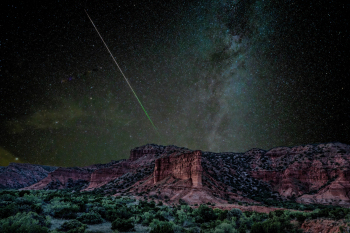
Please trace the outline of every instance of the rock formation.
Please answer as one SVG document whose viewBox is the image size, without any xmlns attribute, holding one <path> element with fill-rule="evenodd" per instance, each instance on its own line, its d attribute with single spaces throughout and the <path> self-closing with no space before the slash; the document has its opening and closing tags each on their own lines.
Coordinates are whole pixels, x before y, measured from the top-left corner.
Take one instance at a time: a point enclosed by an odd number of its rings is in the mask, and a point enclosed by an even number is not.
<svg viewBox="0 0 350 233">
<path fill-rule="evenodd" d="M 342 143 L 326 143 L 328 144 L 307 145 L 291 147 L 278 147 L 267 151 L 255 148 L 243 153 L 222 152 L 218 153 L 195 151 L 186 148 L 174 146 L 162 146 L 150 144 L 136 148 L 130 151 L 130 158 L 126 160 L 114 161 L 107 164 L 99 164 L 81 168 L 46 168 L 36 165 L 19 165 L 12 164 L 0 170 L 0 184 L 2 188 L 57 189 L 76 188 L 83 191 L 98 190 L 102 192 L 120 195 L 129 194 L 141 196 L 153 196 L 173 202 L 181 199 L 190 203 L 200 203 L 211 202 L 224 204 L 230 201 L 258 202 L 268 199 L 279 201 L 288 199 L 307 204 L 312 203 L 337 205 L 350 207 L 350 146 Z"/>
<path fill-rule="evenodd" d="M 48 176 L 48 174 L 58 168 L 56 167 L 30 164 L 18 163 L 11 163 L 6 167 L 1 167 L 0 172 L 0 189 L 17 189 L 29 186 L 33 184 L 38 182 Z"/>
<path fill-rule="evenodd" d="M 184 153 L 179 155 L 175 153 L 165 157 L 160 158 L 155 161 L 155 166 L 153 176 L 154 180 L 154 184 L 170 176 L 174 177 L 175 179 L 186 180 L 190 180 L 192 187 L 202 187 L 202 180 L 201 151 L 193 151 L 195 152 Z"/>
<path fill-rule="evenodd" d="M 302 224 L 301 229 L 305 230 L 304 231 L 304 232 L 321 233 L 337 233 L 341 232 L 340 230 L 340 226 L 344 226 L 343 227 L 347 224 L 343 221 L 345 220 L 341 220 L 335 221 L 337 220 L 323 219 L 314 219 L 312 220 L 307 220 Z M 347 232 L 349 231 L 344 231 Z"/>
</svg>

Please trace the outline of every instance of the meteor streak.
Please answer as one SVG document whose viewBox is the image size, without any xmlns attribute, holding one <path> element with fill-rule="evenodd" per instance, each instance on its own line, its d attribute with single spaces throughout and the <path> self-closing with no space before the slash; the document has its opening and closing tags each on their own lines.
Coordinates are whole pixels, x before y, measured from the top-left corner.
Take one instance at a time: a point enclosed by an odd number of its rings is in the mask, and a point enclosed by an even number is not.
<svg viewBox="0 0 350 233">
<path fill-rule="evenodd" d="M 160 135 L 157 129 L 153 123 L 151 119 L 147 113 L 141 102 L 137 96 L 135 92 L 130 84 L 128 80 L 124 74 L 122 70 L 112 54 L 107 45 L 103 39 L 97 28 L 90 17 L 85 9 L 84 10 L 88 17 L 95 29 L 105 46 L 113 60 L 119 69 L 121 73 L 126 81 L 131 90 L 135 96 L 140 105 L 151 123 L 153 126 L 158 135 L 160 136 Z"/>
</svg>

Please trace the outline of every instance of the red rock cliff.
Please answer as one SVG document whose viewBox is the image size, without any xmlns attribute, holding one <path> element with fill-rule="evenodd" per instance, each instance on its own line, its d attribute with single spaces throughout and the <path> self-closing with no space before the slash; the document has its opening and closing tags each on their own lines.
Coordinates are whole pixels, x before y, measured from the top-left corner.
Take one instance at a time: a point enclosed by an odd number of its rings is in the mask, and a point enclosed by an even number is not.
<svg viewBox="0 0 350 233">
<path fill-rule="evenodd" d="M 154 183 L 162 180 L 167 177 L 171 176 L 175 178 L 175 179 L 186 180 L 190 179 L 192 183 L 193 187 L 202 187 L 202 171 L 201 160 L 202 158 L 201 151 L 193 151 L 193 152 L 181 154 L 180 155 L 172 154 L 172 155 L 157 159 L 155 162 L 155 166 L 153 175 Z"/>
</svg>

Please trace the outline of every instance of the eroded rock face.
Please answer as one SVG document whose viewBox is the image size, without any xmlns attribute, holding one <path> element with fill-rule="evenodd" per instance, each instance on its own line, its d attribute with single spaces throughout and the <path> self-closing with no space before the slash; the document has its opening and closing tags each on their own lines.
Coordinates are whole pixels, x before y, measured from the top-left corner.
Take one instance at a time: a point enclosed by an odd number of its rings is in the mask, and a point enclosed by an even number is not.
<svg viewBox="0 0 350 233">
<path fill-rule="evenodd" d="M 110 167 L 103 168 L 99 169 L 97 169 L 91 173 L 91 175 L 89 178 L 89 184 L 87 188 L 82 191 L 87 191 L 92 190 L 96 188 L 99 188 L 108 183 L 125 174 L 130 171 L 130 164 L 127 160 L 117 164 Z"/>
<path fill-rule="evenodd" d="M 63 168 L 61 167 L 52 172 L 46 177 L 38 182 L 28 187 L 22 189 L 25 190 L 36 190 L 59 189 L 63 189 L 68 188 L 74 184 L 74 183 L 78 183 L 80 184 L 82 183 L 87 184 L 90 179 L 91 174 L 93 170 L 81 168 Z"/>
<path fill-rule="evenodd" d="M 160 158 L 155 161 L 155 166 L 153 175 L 154 183 L 156 183 L 170 176 L 174 177 L 175 179 L 186 180 L 190 180 L 192 187 L 202 187 L 202 180 L 201 151 L 195 151 L 193 152 L 185 153 L 178 155 L 175 153 L 165 157 Z"/>
<path fill-rule="evenodd" d="M 341 220 L 335 221 L 337 220 L 321 219 L 315 219 L 313 220 L 307 220 L 302 224 L 301 229 L 305 230 L 304 231 L 304 232 L 317 233 L 337 233 L 341 232 L 339 228 L 341 226 L 345 227 L 344 229 L 346 229 L 345 225 L 347 224 L 343 221 L 345 220 Z"/>
<path fill-rule="evenodd" d="M 350 146 L 345 144 L 337 143 L 329 143 L 325 144 L 300 146 L 289 148 L 284 147 L 272 149 L 259 158 L 254 161 L 252 167 L 254 168 L 251 173 L 254 178 L 268 182 L 272 185 L 272 189 L 281 195 L 288 198 L 295 198 L 299 202 L 309 204 L 313 203 L 324 204 L 329 204 L 345 206 L 350 206 L 350 180 L 349 176 Z"/>
<path fill-rule="evenodd" d="M 278 201 L 292 199 L 302 203 L 313 203 L 338 205 L 346 207 L 350 206 L 350 146 L 342 143 L 328 143 L 324 144 L 274 148 L 268 151 L 254 148 L 244 153 L 223 152 L 218 153 L 194 151 L 181 147 L 150 144 L 133 149 L 130 153 L 130 159 L 111 162 L 107 164 L 97 164 L 82 168 L 60 168 L 48 174 L 50 170 L 42 167 L 31 168 L 43 176 L 32 173 L 26 173 L 26 168 L 19 168 L 17 164 L 0 169 L 0 176 L 4 176 L 4 171 L 13 171 L 13 177 L 19 176 L 34 177 L 37 182 L 26 189 L 49 189 L 78 187 L 82 190 L 87 191 L 98 189 L 106 193 L 121 195 L 128 193 L 133 195 L 154 196 L 175 202 L 182 199 L 190 203 L 202 203 L 211 202 L 224 204 L 230 201 L 258 202 L 262 200 L 271 199 Z M 15 185 L 15 181 L 8 178 L 0 180 L 0 184 L 9 186 L 12 181 L 11 187 L 25 187 L 28 183 L 24 182 Z"/>
<path fill-rule="evenodd" d="M 6 167 L 2 167 L 0 171 L 0 189 L 17 189 L 29 186 L 47 177 L 50 172 L 54 171 L 57 167 L 46 166 L 42 165 L 27 164 L 21 163 L 11 163 Z"/>
</svg>

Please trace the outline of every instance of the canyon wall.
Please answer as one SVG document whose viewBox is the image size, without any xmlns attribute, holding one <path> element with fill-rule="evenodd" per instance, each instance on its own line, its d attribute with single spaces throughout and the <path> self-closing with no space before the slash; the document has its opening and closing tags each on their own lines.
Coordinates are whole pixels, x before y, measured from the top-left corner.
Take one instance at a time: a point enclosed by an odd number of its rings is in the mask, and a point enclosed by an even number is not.
<svg viewBox="0 0 350 233">
<path fill-rule="evenodd" d="M 338 143 L 330 143 L 325 144 L 300 146 L 290 148 L 284 147 L 274 148 L 257 158 L 253 159 L 251 175 L 255 178 L 262 180 L 271 184 L 273 191 L 277 191 L 281 195 L 288 198 L 296 198 L 297 202 L 308 204 L 318 203 L 319 204 L 332 204 L 350 207 L 350 149 L 349 145 Z"/>
<path fill-rule="evenodd" d="M 81 183 L 87 184 L 89 182 L 92 171 L 93 170 L 81 168 L 67 168 L 59 167 L 59 168 L 52 172 L 46 177 L 38 182 L 28 187 L 23 188 L 23 190 L 31 190 L 54 189 L 60 189 L 71 188 L 74 184 Z"/>
<path fill-rule="evenodd" d="M 57 169 L 57 167 L 40 165 L 29 164 L 21 163 L 10 163 L 7 167 L 3 167 L 0 172 L 0 188 L 9 189 L 17 189 L 26 187 L 38 182 L 48 176 L 49 173 Z"/>
<path fill-rule="evenodd" d="M 350 207 L 350 145 L 339 143 L 329 143 L 325 144 L 306 145 L 291 147 L 278 147 L 267 151 L 255 148 L 243 153 L 223 152 L 219 153 L 195 151 L 173 145 L 165 146 L 150 144 L 135 148 L 130 151 L 130 158 L 126 160 L 115 161 L 105 164 L 97 164 L 82 168 L 59 168 L 27 164 L 11 164 L 0 169 L 0 188 L 51 189 L 63 189 L 77 187 L 86 191 L 97 189 L 112 193 L 124 193 L 129 191 L 133 194 L 141 193 L 151 195 L 176 196 L 180 189 L 184 197 L 193 191 L 198 193 L 190 194 L 200 200 L 199 195 L 218 198 L 224 201 L 245 200 L 250 199 L 260 201 L 271 198 L 277 201 L 292 199 L 304 204 L 329 204 Z"/>
<path fill-rule="evenodd" d="M 174 177 L 175 179 L 186 180 L 191 180 L 193 187 L 202 187 L 202 171 L 201 160 L 202 158 L 201 151 L 193 151 L 193 152 L 181 154 L 179 155 L 175 153 L 165 157 L 160 158 L 155 161 L 154 173 L 153 174 L 154 184 L 170 176 Z"/>
</svg>

